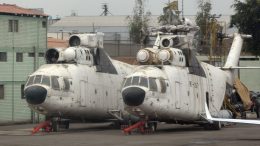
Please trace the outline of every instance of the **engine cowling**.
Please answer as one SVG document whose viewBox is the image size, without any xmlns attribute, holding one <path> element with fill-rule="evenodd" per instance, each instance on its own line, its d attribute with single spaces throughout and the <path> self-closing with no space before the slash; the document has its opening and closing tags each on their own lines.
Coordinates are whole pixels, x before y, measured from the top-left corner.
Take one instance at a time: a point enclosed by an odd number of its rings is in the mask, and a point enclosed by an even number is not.
<svg viewBox="0 0 260 146">
<path fill-rule="evenodd" d="M 173 65 L 182 67 L 186 66 L 186 60 L 184 55 L 182 51 L 182 50 L 174 48 L 169 48 L 167 49 L 163 49 L 159 51 L 157 55 L 160 62 L 162 62 L 164 64 Z"/>
<path fill-rule="evenodd" d="M 146 49 L 142 49 L 138 52 L 136 57 L 138 62 L 141 64 L 146 65 L 159 64 L 159 61 L 156 55 L 157 55 L 158 50 L 157 49 L 149 48 L 144 48 Z"/>
</svg>

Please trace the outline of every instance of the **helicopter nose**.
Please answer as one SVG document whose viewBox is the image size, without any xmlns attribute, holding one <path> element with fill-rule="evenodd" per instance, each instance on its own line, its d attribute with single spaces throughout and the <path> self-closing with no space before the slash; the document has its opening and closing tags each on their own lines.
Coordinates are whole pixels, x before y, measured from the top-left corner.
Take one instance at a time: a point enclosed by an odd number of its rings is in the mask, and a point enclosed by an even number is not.
<svg viewBox="0 0 260 146">
<path fill-rule="evenodd" d="M 144 100 L 145 96 L 145 91 L 143 89 L 136 87 L 129 87 L 131 88 L 126 88 L 128 89 L 123 90 L 122 94 L 124 103 L 129 106 L 138 106 L 142 104 Z"/>
<path fill-rule="evenodd" d="M 32 86 L 30 87 L 29 87 L 24 91 L 25 97 L 28 103 L 31 104 L 36 105 L 41 104 L 45 101 L 47 93 L 47 91 L 44 87 L 38 86 Z"/>
</svg>

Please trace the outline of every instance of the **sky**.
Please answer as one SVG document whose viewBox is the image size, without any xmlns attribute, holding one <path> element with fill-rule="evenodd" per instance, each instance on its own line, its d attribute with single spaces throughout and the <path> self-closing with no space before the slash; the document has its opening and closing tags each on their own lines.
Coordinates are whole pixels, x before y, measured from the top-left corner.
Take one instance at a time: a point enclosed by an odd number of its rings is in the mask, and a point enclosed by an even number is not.
<svg viewBox="0 0 260 146">
<path fill-rule="evenodd" d="M 135 2 L 135 0 L 0 0 L 0 3 L 15 4 L 22 7 L 29 8 L 43 8 L 45 13 L 53 17 L 54 18 L 58 16 L 61 17 L 68 16 L 74 11 L 80 16 L 95 16 L 99 15 L 103 12 L 102 7 L 102 3 L 107 3 L 110 11 L 114 15 L 131 15 L 132 13 Z M 230 7 L 234 2 L 234 0 L 211 0 L 212 6 L 212 14 L 230 15 L 234 13 L 233 8 Z M 146 10 L 148 10 L 154 15 L 158 15 L 162 14 L 162 10 L 165 5 L 169 0 L 146 0 L 145 6 Z M 184 0 L 184 15 L 196 15 L 197 12 L 198 0 Z M 179 0 L 179 6 L 181 9 L 181 0 Z"/>
</svg>

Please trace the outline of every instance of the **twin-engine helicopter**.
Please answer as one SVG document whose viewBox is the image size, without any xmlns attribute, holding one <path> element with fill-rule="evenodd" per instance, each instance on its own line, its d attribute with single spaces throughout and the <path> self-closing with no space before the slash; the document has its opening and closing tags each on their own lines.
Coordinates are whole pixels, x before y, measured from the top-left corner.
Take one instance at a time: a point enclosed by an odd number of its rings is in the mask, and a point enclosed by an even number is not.
<svg viewBox="0 0 260 146">
<path fill-rule="evenodd" d="M 191 49 L 194 45 L 194 38 L 191 34 L 199 28 L 184 24 L 178 26 L 164 27 L 160 28 L 154 47 L 142 49 L 137 53 L 137 60 L 141 65 L 137 67 L 114 60 L 109 57 L 103 49 L 103 33 L 91 34 L 84 34 L 72 35 L 69 40 L 70 47 L 65 49 L 57 48 L 49 49 L 45 56 L 47 63 L 29 76 L 24 91 L 26 100 L 30 108 L 37 112 L 45 115 L 51 119 L 37 129 L 51 126 L 53 131 L 57 131 L 60 124 L 62 124 L 62 118 L 71 119 L 80 119 L 94 121 L 104 121 L 114 119 L 121 121 L 136 120 L 141 120 L 123 131 L 128 132 L 134 127 L 148 127 L 155 130 L 158 121 L 170 123 L 187 124 L 199 124 L 204 126 L 209 129 L 221 129 L 221 121 L 260 124 L 260 122 L 255 120 L 248 120 L 230 119 L 230 112 L 221 108 L 225 94 L 231 94 L 234 78 L 234 69 L 238 69 L 238 62 L 242 46 L 243 38 L 248 38 L 248 35 L 235 34 L 231 36 L 234 40 L 224 68 L 218 68 L 208 64 L 199 62 Z M 69 121 L 64 121 L 66 128 L 69 128 Z"/>
<path fill-rule="evenodd" d="M 136 68 L 135 71 L 127 76 L 123 84 L 122 91 L 123 100 L 125 104 L 125 109 L 131 114 L 140 117 L 140 122 L 123 130 L 126 133 L 130 133 L 134 128 L 156 130 L 157 122 L 162 122 L 180 124 L 198 124 L 204 126 L 206 129 L 217 130 L 221 129 L 222 122 L 230 122 L 247 123 L 260 124 L 260 121 L 254 120 L 246 120 L 232 119 L 232 113 L 222 107 L 225 95 L 230 95 L 233 87 L 235 76 L 235 69 L 239 69 L 238 63 L 244 38 L 252 37 L 248 35 L 236 34 L 225 37 L 233 38 L 233 42 L 224 67 L 219 68 L 203 62 L 199 62 L 195 56 L 193 50 L 194 44 L 194 35 L 197 30 L 196 26 L 183 24 L 178 26 L 168 26 L 162 27 L 157 30 L 158 35 L 153 48 L 145 48 L 140 50 L 137 54 L 137 60 L 141 65 Z"/>
<path fill-rule="evenodd" d="M 69 126 L 69 121 L 60 119 L 81 119 L 85 121 L 104 121 L 112 119 L 122 121 L 130 116 L 124 110 L 121 92 L 121 85 L 125 76 L 133 71 L 134 66 L 111 59 L 103 49 L 103 33 L 99 33 L 95 34 L 84 34 L 72 35 L 69 40 L 70 47 L 65 49 L 55 48 L 47 50 L 45 57 L 47 64 L 43 65 L 36 71 L 30 75 L 26 84 L 24 91 L 26 100 L 28 103 L 30 108 L 39 113 L 49 117 L 48 122 L 41 126 L 52 126 L 53 131 L 57 131 L 60 124 L 64 123 L 67 129 Z"/>
</svg>

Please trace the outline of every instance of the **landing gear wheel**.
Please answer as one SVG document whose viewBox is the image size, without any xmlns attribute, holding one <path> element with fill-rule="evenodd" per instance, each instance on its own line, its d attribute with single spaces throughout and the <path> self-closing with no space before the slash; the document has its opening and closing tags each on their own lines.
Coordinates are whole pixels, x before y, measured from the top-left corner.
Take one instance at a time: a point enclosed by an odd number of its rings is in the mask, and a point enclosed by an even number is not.
<svg viewBox="0 0 260 146">
<path fill-rule="evenodd" d="M 51 121 L 51 125 L 53 133 L 54 132 L 58 132 L 59 130 L 59 123 L 57 118 L 53 118 Z"/>
<path fill-rule="evenodd" d="M 207 130 L 221 130 L 222 127 L 221 122 L 217 121 L 214 121 L 216 122 L 206 124 L 204 125 L 204 129 Z"/>
<path fill-rule="evenodd" d="M 211 130 L 221 130 L 222 127 L 221 122 L 213 122 L 213 129 Z"/>
<path fill-rule="evenodd" d="M 68 121 L 66 121 L 65 124 L 65 129 L 69 129 L 70 122 Z"/>
<path fill-rule="evenodd" d="M 155 132 L 157 129 L 157 123 L 155 122 L 150 123 L 148 124 L 149 128 L 152 132 Z"/>
</svg>

